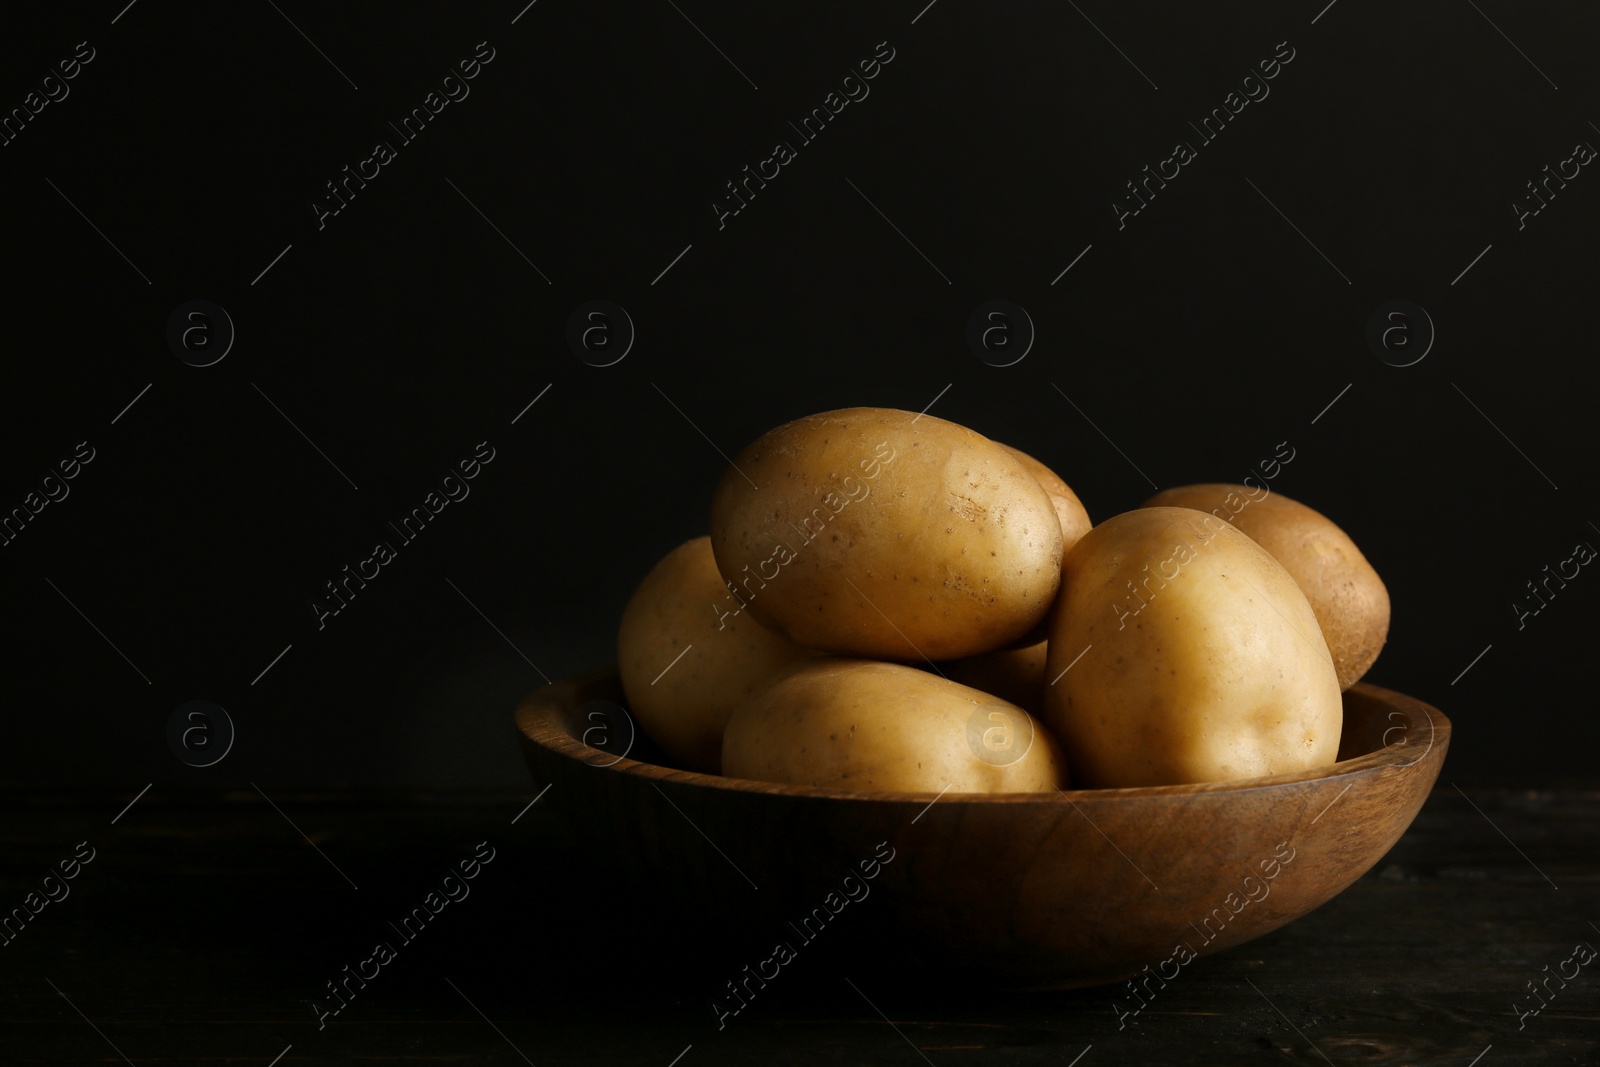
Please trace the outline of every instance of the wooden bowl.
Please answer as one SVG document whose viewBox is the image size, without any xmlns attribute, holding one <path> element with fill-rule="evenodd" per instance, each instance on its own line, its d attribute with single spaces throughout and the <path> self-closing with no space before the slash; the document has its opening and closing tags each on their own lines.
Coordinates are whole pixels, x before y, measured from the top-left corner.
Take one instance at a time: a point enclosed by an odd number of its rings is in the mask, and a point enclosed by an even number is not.
<svg viewBox="0 0 1600 1067">
<path fill-rule="evenodd" d="M 1000 795 L 881 792 L 781 785 L 672 769 L 631 723 L 614 671 L 545 686 L 524 700 L 515 717 L 532 774 L 589 845 L 632 865 L 652 888 L 721 921 L 756 922 L 797 950 L 848 908 L 864 918 L 852 925 L 882 948 L 859 956 L 921 974 L 949 974 L 1019 986 L 1087 987 L 1150 972 L 1170 979 L 1187 961 L 1263 935 L 1325 903 L 1371 868 L 1398 840 L 1430 793 L 1448 749 L 1451 725 L 1441 712 L 1403 694 L 1360 683 L 1347 692 L 1339 762 L 1322 770 L 1211 784 Z"/>
</svg>

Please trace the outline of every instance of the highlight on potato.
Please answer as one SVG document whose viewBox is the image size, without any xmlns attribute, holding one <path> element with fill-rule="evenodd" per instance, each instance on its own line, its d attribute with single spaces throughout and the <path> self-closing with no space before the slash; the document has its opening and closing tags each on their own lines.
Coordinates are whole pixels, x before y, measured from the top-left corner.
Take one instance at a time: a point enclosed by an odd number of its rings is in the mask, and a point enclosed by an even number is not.
<svg viewBox="0 0 1600 1067">
<path fill-rule="evenodd" d="M 1050 791 L 1067 786 L 1066 769 L 1058 745 L 1025 711 L 980 691 L 901 664 L 826 657 L 791 668 L 736 711 L 727 726 L 722 751 L 723 772 L 729 776 L 799 785 L 937 793 L 946 790 L 971 793 Z"/>
<path fill-rule="evenodd" d="M 1064 744 L 1075 777 L 1086 787 L 1172 785 L 1254 777 L 1331 765 L 1338 750 L 1343 714 L 1337 675 L 1310 605 L 1281 564 L 1236 528 L 1210 514 L 1176 506 L 1129 511 L 1100 524 L 1075 546 L 1064 565 L 1064 591 L 1051 628 L 1046 674 L 1065 673 L 1047 689 L 1044 718 Z M 1083 655 L 1067 672 L 1068 660 Z"/>
<path fill-rule="evenodd" d="M 1386 640 L 1390 617 L 1390 601 L 1385 585 L 1351 538 L 1338 526 L 1316 510 L 1280 494 L 1229 484 L 1198 484 L 1165 490 L 1148 499 L 1146 506 L 1172 505 L 1208 511 L 1230 522 L 1274 556 L 1287 569 L 1309 601 L 1331 651 L 1343 690 L 1349 688 L 1371 668 Z"/>
<path fill-rule="evenodd" d="M 617 639 L 621 688 L 641 729 L 679 768 L 743 779 L 847 791 L 1015 793 L 1236 781 L 1330 766 L 1340 750 L 1342 693 L 1370 668 L 1386 638 L 1390 603 L 1383 583 L 1347 534 L 1321 513 L 1259 485 L 1203 484 L 1163 490 L 1141 507 L 1096 524 L 1057 468 L 951 421 L 894 409 L 856 407 L 801 417 L 764 433 L 737 454 L 713 493 L 708 533 L 669 552 L 644 577 L 624 610 Z"/>
<path fill-rule="evenodd" d="M 854 408 L 797 419 L 763 435 L 737 455 L 713 497 L 710 528 L 717 564 L 743 608 L 799 644 L 842 655 L 901 661 L 953 658 L 981 653 L 1023 636 L 1046 616 L 1059 586 L 1063 530 L 1049 495 L 1026 466 L 1009 451 L 972 430 L 935 417 L 890 409 Z"/>
</svg>

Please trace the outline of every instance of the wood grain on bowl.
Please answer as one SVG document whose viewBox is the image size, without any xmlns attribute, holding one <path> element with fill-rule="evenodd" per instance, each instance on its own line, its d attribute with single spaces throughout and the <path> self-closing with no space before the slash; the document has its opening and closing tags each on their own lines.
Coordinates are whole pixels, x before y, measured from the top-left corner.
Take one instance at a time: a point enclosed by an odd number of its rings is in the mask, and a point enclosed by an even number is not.
<svg viewBox="0 0 1600 1067">
<path fill-rule="evenodd" d="M 1440 711 L 1403 694 L 1360 683 L 1346 693 L 1339 763 L 1319 770 L 1222 783 L 1026 794 L 896 793 L 779 785 L 672 769 L 629 724 L 614 672 L 553 683 L 528 696 L 515 715 L 533 776 L 597 852 L 609 854 L 701 915 L 755 923 L 827 921 L 840 881 L 887 844 L 894 857 L 874 877 L 856 929 L 891 951 L 870 957 L 902 966 L 1024 985 L 1084 986 L 1145 974 L 1171 976 L 1188 961 L 1267 933 L 1328 901 L 1374 865 L 1404 833 L 1434 785 L 1449 745 L 1450 723 Z"/>
</svg>

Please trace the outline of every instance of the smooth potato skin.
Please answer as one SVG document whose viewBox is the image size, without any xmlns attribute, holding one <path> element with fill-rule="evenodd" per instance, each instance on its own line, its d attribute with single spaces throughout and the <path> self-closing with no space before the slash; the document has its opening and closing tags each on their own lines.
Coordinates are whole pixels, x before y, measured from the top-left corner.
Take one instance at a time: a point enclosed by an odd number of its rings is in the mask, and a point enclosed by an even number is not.
<svg viewBox="0 0 1600 1067">
<path fill-rule="evenodd" d="M 1336 760 L 1342 722 L 1342 702 L 1336 673 L 1310 605 L 1286 570 L 1255 542 L 1224 521 L 1190 509 L 1159 507 L 1133 510 L 1101 523 L 1077 544 L 1064 562 L 1064 588 L 1051 625 L 1045 699 L 1045 721 L 1063 742 L 1080 787 L 1124 787 L 1224 781 L 1327 766 Z"/>
<path fill-rule="evenodd" d="M 738 778 L 846 789 L 980 793 L 1048 791 L 1067 786 L 1066 764 L 1056 740 L 1024 711 L 984 693 L 905 665 L 828 657 L 796 665 L 736 711 L 725 731 L 722 755 L 723 773 Z M 1023 753 L 1005 753 L 1006 766 L 980 758 L 972 748 L 971 730 L 988 722 L 987 707 L 1031 727 L 1031 743 L 1018 728 L 1016 744 Z"/>
<path fill-rule="evenodd" d="M 939 666 L 944 676 L 955 682 L 976 689 L 1022 708 L 1035 716 L 1041 715 L 1046 663 L 1048 655 L 1047 640 L 1019 648 L 998 650 L 958 660 L 949 661 Z"/>
<path fill-rule="evenodd" d="M 711 551 L 709 536 L 687 542 L 668 554 L 646 575 L 624 610 L 618 634 L 619 676 L 632 713 L 642 729 L 684 769 L 717 772 L 723 730 L 735 707 L 790 662 L 817 655 L 766 629 L 747 614 L 719 616 L 716 608 L 729 600 Z M 675 664 L 673 660 L 689 645 L 690 649 Z"/>
<path fill-rule="evenodd" d="M 1384 583 L 1349 536 L 1336 524 L 1316 510 L 1278 493 L 1255 500 L 1251 489 L 1241 485 L 1207 483 L 1164 490 L 1151 498 L 1145 506 L 1180 506 L 1219 514 L 1267 550 L 1289 571 L 1309 601 L 1331 651 L 1342 689 L 1347 689 L 1367 674 L 1386 642 L 1392 606 Z"/>
<path fill-rule="evenodd" d="M 979 433 L 932 416 L 881 408 L 853 408 L 802 418 L 768 432 L 741 452 L 718 486 L 712 505 L 712 543 L 719 567 L 749 611 L 799 644 L 839 654 L 904 661 L 952 659 L 1000 647 L 1024 635 L 1046 616 L 1060 581 L 1061 529 L 1049 496 L 1018 459 Z"/>
<path fill-rule="evenodd" d="M 1093 524 L 1079 498 L 1066 482 L 1050 468 L 1030 455 L 1005 444 L 1006 450 L 1019 459 L 1045 490 L 1050 497 L 1062 528 L 1063 538 L 1063 552 L 1067 551 L 1092 528 Z"/>
</svg>

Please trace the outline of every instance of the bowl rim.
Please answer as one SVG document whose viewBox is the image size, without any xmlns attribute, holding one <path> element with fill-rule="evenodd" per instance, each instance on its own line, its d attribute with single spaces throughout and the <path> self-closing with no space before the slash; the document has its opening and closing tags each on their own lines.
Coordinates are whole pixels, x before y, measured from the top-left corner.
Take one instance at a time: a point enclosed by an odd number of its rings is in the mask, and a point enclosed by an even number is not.
<svg viewBox="0 0 1600 1067">
<path fill-rule="evenodd" d="M 925 804 L 947 797 L 959 797 L 962 803 L 1073 805 L 1080 801 L 1248 792 L 1316 781 L 1331 781 L 1368 775 L 1388 769 L 1404 769 L 1423 761 L 1436 746 L 1446 752 L 1451 734 L 1451 720 L 1435 707 L 1406 694 L 1360 681 L 1349 688 L 1390 708 L 1389 718 L 1399 713 L 1404 721 L 1388 730 L 1404 728 L 1409 739 L 1411 729 L 1428 725 L 1428 743 L 1421 755 L 1413 755 L 1405 741 L 1312 770 L 1207 783 L 1003 793 L 853 789 L 768 782 L 674 768 L 621 756 L 590 746 L 568 733 L 557 719 L 561 708 L 589 698 L 588 693 L 617 679 L 616 669 L 610 668 L 552 682 L 527 695 L 513 714 L 517 729 L 526 742 L 592 768 L 616 772 L 661 783 L 732 792 L 858 802 L 867 801 Z M 635 731 L 639 729 L 631 711 L 626 712 Z"/>
</svg>

